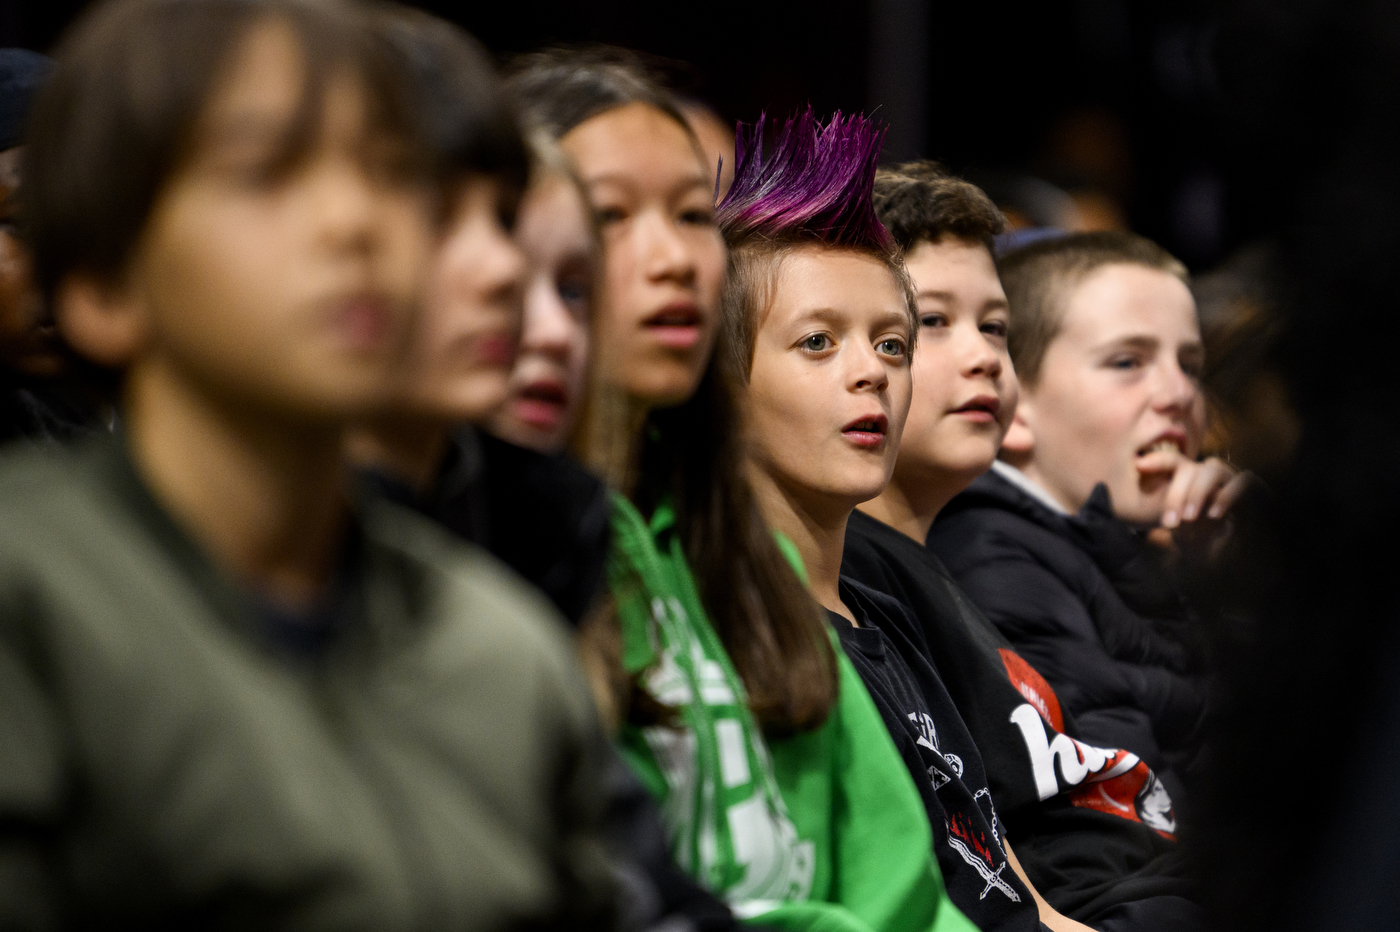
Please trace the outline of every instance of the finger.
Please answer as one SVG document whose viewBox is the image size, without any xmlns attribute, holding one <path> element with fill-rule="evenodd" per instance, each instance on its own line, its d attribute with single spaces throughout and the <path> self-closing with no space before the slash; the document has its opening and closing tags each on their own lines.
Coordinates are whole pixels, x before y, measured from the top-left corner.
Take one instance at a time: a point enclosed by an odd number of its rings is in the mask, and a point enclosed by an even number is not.
<svg viewBox="0 0 1400 932">
<path fill-rule="evenodd" d="M 1212 458 L 1198 464 L 1198 468 L 1194 470 L 1182 501 L 1181 514 L 1182 520 L 1188 522 L 1195 520 L 1203 515 L 1210 500 L 1216 493 L 1232 476 L 1233 472 L 1222 460 Z"/>
<path fill-rule="evenodd" d="M 1173 472 L 1182 464 L 1188 461 L 1179 453 L 1173 450 L 1158 450 L 1143 455 L 1135 459 L 1134 464 L 1140 474 L 1151 474 Z"/>
<path fill-rule="evenodd" d="M 1225 485 L 1220 489 L 1210 507 L 1209 517 L 1213 519 L 1219 519 L 1225 516 L 1228 511 L 1239 499 L 1252 481 L 1253 477 L 1251 473 L 1242 471 L 1233 475 Z"/>
<path fill-rule="evenodd" d="M 1177 466 L 1164 499 L 1164 509 L 1160 525 L 1172 530 L 1180 525 L 1187 494 L 1200 465 L 1179 457 Z"/>
</svg>

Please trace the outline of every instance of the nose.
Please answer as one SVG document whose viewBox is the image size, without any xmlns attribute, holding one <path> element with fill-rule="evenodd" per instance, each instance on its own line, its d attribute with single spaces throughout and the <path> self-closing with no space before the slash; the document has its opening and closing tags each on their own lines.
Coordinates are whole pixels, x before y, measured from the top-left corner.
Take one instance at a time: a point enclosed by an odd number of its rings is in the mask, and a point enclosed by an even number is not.
<svg viewBox="0 0 1400 932">
<path fill-rule="evenodd" d="M 521 351 L 537 353 L 562 361 L 567 361 L 578 325 L 568 308 L 560 298 L 552 277 L 543 274 L 530 283 L 525 295 L 524 308 L 524 326 L 521 342 Z"/>
<path fill-rule="evenodd" d="M 307 213 L 319 219 L 323 243 L 335 252 L 363 258 L 371 256 L 383 247 L 383 231 L 380 223 L 383 192 L 367 175 L 357 161 L 347 157 L 327 159 L 317 168 L 314 201 Z"/>
<path fill-rule="evenodd" d="M 994 380 L 1001 376 L 1003 367 L 1002 356 L 975 324 L 958 328 L 957 347 L 957 356 L 962 374 L 966 377 L 982 376 Z"/>
<path fill-rule="evenodd" d="M 882 392 L 889 387 L 889 376 L 888 363 L 866 340 L 856 339 L 850 343 L 848 381 L 851 392 Z"/>
<path fill-rule="evenodd" d="M 490 225 L 490 230 L 479 245 L 475 261 L 487 298 L 492 302 L 519 304 L 525 276 L 526 260 L 520 248 L 499 223 L 493 220 Z"/>
<path fill-rule="evenodd" d="M 1200 388 L 1196 380 L 1182 369 L 1178 360 L 1169 356 L 1164 359 L 1159 371 L 1158 381 L 1154 395 L 1154 407 L 1161 412 L 1182 415 L 1190 411 L 1195 404 L 1200 394 Z"/>
<path fill-rule="evenodd" d="M 645 212 L 639 219 L 638 234 L 642 241 L 643 266 L 649 279 L 656 281 L 671 281 L 687 286 L 693 283 L 696 275 L 696 262 L 694 253 L 671 217 L 658 210 Z"/>
</svg>

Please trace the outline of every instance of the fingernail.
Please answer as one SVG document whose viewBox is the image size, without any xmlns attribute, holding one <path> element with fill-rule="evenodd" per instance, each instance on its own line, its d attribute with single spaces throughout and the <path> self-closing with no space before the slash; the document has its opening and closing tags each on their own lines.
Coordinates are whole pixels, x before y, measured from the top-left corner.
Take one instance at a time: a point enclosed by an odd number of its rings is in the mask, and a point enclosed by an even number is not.
<svg viewBox="0 0 1400 932">
<path fill-rule="evenodd" d="M 1197 512 L 1196 506 L 1192 504 L 1188 504 L 1184 510 L 1183 516 L 1185 521 L 1191 521 L 1195 519 Z"/>
<path fill-rule="evenodd" d="M 1177 526 L 1179 522 L 1178 517 L 1175 511 L 1166 511 L 1162 518 L 1162 525 L 1167 528 L 1173 528 Z"/>
<path fill-rule="evenodd" d="M 1223 506 L 1216 504 L 1210 509 L 1209 516 L 1213 520 L 1221 518 L 1224 514 L 1225 510 Z"/>
</svg>

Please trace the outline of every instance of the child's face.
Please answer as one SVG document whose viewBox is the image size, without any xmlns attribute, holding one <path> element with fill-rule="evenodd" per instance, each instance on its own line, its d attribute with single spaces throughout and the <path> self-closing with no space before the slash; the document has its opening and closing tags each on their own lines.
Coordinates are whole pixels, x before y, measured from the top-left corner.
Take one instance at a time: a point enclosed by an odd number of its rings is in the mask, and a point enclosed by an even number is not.
<svg viewBox="0 0 1400 932">
<path fill-rule="evenodd" d="M 1165 272 L 1133 264 L 1115 264 L 1093 271 L 1068 295 L 1061 330 L 1046 350 L 1036 386 L 1022 388 L 1022 414 L 1032 437 L 1031 465 L 1039 482 L 1067 509 L 1077 512 L 1099 481 L 1107 484 L 1118 517 L 1135 524 L 1154 525 L 1160 520 L 1172 471 L 1159 471 L 1163 451 L 1196 458 L 1204 435 L 1205 407 L 1199 379 L 1203 363 L 1203 350 L 1192 296 L 1185 283 Z"/>
<path fill-rule="evenodd" d="M 450 207 L 449 217 L 429 267 L 420 323 L 414 334 L 405 372 L 410 384 L 408 406 L 411 412 L 449 423 L 480 422 L 492 416 L 505 401 L 520 334 L 525 260 L 507 224 L 515 202 L 499 182 L 487 176 L 471 175 L 459 188 Z"/>
<path fill-rule="evenodd" d="M 348 74 L 329 76 L 315 139 L 306 155 L 287 170 L 277 169 L 280 144 L 295 117 L 303 89 L 302 55 L 290 29 L 272 20 L 252 29 L 200 118 L 193 153 L 158 198 L 115 299 L 138 323 L 134 364 L 164 367 L 211 397 L 276 414 L 344 419 L 375 410 L 386 401 L 426 259 L 430 234 L 430 206 L 425 187 L 406 170 L 401 144 L 368 128 L 361 85 Z"/>
<path fill-rule="evenodd" d="M 0 365 L 35 375 L 46 375 L 59 370 L 60 362 L 55 353 L 45 345 L 39 325 L 41 303 L 31 275 L 31 260 L 27 247 L 17 238 L 17 197 L 23 146 L 17 146 L 0 152 Z"/>
<path fill-rule="evenodd" d="M 881 493 L 891 476 L 910 403 L 909 319 L 902 290 L 884 264 L 866 255 L 806 246 L 781 259 L 771 305 L 760 321 L 744 405 L 750 460 L 756 471 L 814 511 L 847 511 Z"/>
<path fill-rule="evenodd" d="M 653 406 L 675 405 L 689 398 L 698 386 L 714 343 L 726 256 L 713 216 L 713 177 L 706 172 L 689 136 L 669 116 L 639 102 L 616 108 L 585 121 L 561 138 L 561 145 L 577 164 L 602 225 L 605 257 L 605 308 L 597 327 L 598 362 L 602 378 Z"/>
<path fill-rule="evenodd" d="M 588 349 L 588 329 L 594 292 L 597 261 L 588 207 L 573 183 L 561 175 L 547 174 L 531 186 L 521 204 L 515 231 L 528 263 L 524 295 L 524 321 L 520 352 L 510 377 L 508 399 L 491 423 L 493 432 L 520 445 L 547 452 L 562 450 L 577 414 L 584 387 Z"/>
<path fill-rule="evenodd" d="M 936 243 L 922 242 L 905 256 L 918 303 L 919 321 L 918 349 L 912 363 L 914 395 L 900 445 L 895 481 L 937 485 L 956 492 L 991 467 L 1014 415 L 1018 396 L 1018 385 L 1007 350 L 1008 304 L 991 256 L 985 246 L 945 236 Z"/>
</svg>

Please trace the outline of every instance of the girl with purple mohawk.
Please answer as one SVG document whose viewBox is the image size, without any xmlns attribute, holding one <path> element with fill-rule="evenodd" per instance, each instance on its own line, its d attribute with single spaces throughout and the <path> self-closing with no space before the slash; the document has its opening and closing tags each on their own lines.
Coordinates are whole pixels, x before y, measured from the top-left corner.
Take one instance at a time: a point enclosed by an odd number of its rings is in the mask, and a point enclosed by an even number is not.
<svg viewBox="0 0 1400 932">
<path fill-rule="evenodd" d="M 583 652 L 605 713 L 616 723 L 622 752 L 660 803 L 676 863 L 744 918 L 777 928 L 842 932 L 961 932 L 972 929 L 944 893 L 916 792 L 852 666 L 833 646 L 824 617 L 767 527 L 748 480 L 728 352 L 719 325 L 724 253 L 710 203 L 715 180 L 675 104 L 625 61 L 594 53 L 552 52 L 530 59 L 514 81 L 521 98 L 575 160 L 602 222 L 607 270 L 597 378 L 585 418 L 585 453 L 616 485 L 608 605 L 583 628 Z"/>
<path fill-rule="evenodd" d="M 730 369 L 741 384 L 748 472 L 766 520 L 789 543 L 808 573 L 810 591 L 823 608 L 882 718 L 887 729 L 923 803 L 932 842 L 951 901 L 984 932 L 1038 932 L 1044 923 L 1056 931 L 1086 928 L 1043 906 L 1016 863 L 1002 837 L 980 754 L 930 659 L 918 621 L 899 601 L 840 575 L 846 526 L 854 507 L 881 494 L 891 478 L 914 387 L 910 363 L 917 327 L 914 294 L 899 251 L 873 210 L 873 184 L 883 132 L 862 116 L 835 116 L 823 126 L 809 111 L 785 122 L 770 154 L 762 149 L 765 118 L 738 135 L 735 183 L 718 214 L 730 251 L 730 274 L 723 301 Z"/>
</svg>

